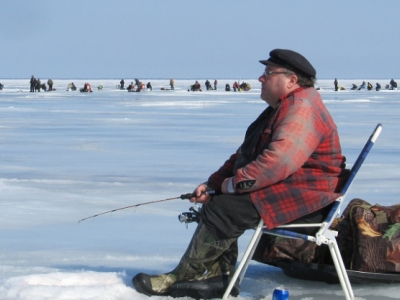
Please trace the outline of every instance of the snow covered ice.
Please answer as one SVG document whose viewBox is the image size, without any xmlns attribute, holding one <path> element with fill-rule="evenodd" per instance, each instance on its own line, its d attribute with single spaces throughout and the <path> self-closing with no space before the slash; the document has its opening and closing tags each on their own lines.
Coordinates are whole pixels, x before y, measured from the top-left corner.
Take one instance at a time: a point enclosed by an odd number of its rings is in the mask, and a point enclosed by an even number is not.
<svg viewBox="0 0 400 300">
<path fill-rule="evenodd" d="M 58 300 L 69 299 L 148 299 L 133 288 L 130 280 L 138 272 L 157 273 L 169 271 L 175 267 L 186 248 L 195 228 L 195 224 L 189 224 L 188 230 L 176 217 L 192 205 L 187 201 L 174 200 L 108 214 L 78 223 L 80 219 L 109 210 L 143 202 L 173 197 L 190 192 L 220 166 L 240 145 L 247 127 L 266 106 L 260 98 L 260 84 L 255 80 L 246 80 L 253 88 L 248 92 L 224 92 L 225 83 L 233 84 L 234 80 L 220 79 L 217 91 L 190 92 L 186 91 L 195 80 L 175 80 L 175 91 L 162 91 L 160 87 L 168 87 L 169 80 L 151 80 L 153 91 L 131 93 L 115 89 L 120 79 L 110 80 L 54 80 L 54 92 L 29 93 L 29 80 L 1 80 L 5 87 L 0 93 L 0 299 Z M 347 90 L 334 92 L 333 79 L 317 81 L 323 99 L 338 126 L 343 150 L 350 167 L 377 123 L 383 123 L 383 131 L 352 185 L 347 200 L 358 197 L 374 204 L 391 205 L 399 202 L 400 156 L 400 91 L 350 91 L 351 83 L 360 84 L 364 79 L 338 81 Z M 340 286 L 299 280 L 286 277 L 280 269 L 252 262 L 242 284 L 239 300 L 258 299 L 271 299 L 275 287 L 282 286 L 288 289 L 292 300 L 343 299 L 343 293 Z M 357 299 L 400 299 L 398 284 L 352 284 Z M 65 90 L 71 81 L 80 89 L 86 81 L 92 85 L 93 93 Z M 249 231 L 239 239 L 240 258 L 253 232 Z M 383 88 L 391 79 L 378 79 L 370 83 L 380 82 Z M 103 90 L 97 90 L 97 85 L 103 85 Z M 167 300 L 167 296 L 154 299 Z M 199 81 L 203 87 L 205 79 Z"/>
</svg>

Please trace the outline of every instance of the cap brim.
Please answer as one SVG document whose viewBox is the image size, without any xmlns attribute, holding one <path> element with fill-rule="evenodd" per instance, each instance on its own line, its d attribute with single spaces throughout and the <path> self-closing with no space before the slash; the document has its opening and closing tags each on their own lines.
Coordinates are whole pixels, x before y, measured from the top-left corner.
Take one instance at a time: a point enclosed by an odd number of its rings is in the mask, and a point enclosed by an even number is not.
<svg viewBox="0 0 400 300">
<path fill-rule="evenodd" d="M 268 65 L 277 66 L 281 66 L 277 64 L 272 62 L 268 59 L 269 60 L 260 60 L 259 62 L 262 64 L 267 66 Z"/>
</svg>

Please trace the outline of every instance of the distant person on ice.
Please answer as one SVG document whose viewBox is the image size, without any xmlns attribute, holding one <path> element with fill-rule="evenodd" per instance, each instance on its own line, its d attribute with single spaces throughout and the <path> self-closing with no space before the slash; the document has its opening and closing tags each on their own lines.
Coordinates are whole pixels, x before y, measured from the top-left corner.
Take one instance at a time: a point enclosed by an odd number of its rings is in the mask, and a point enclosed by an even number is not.
<svg viewBox="0 0 400 300">
<path fill-rule="evenodd" d="M 142 92 L 140 91 L 144 90 L 145 86 L 145 84 L 141 82 L 138 82 L 137 84 L 137 88 L 135 92 Z"/>
<path fill-rule="evenodd" d="M 192 91 L 202 91 L 201 89 L 201 85 L 200 84 L 196 79 L 195 84 L 192 85 L 190 89 Z"/>
<path fill-rule="evenodd" d="M 243 142 L 236 152 L 230 156 L 222 166 L 194 190 L 195 196 L 189 201 L 203 204 L 200 213 L 200 220 L 189 246 L 175 269 L 160 275 L 137 274 L 132 280 L 137 291 L 147 295 L 168 295 L 174 297 L 182 297 L 205 298 L 198 294 L 198 286 L 207 287 L 208 299 L 222 297 L 234 271 L 238 253 L 237 239 L 248 229 L 254 229 L 262 218 L 268 229 L 296 220 L 315 223 L 323 221 L 332 204 L 339 195 L 342 187 L 348 176 L 348 171 L 345 167 L 345 158 L 342 154 L 337 128 L 314 85 L 316 76 L 316 71 L 307 59 L 294 51 L 282 49 L 271 50 L 269 59 L 260 61 L 265 67 L 259 79 L 261 83 L 261 97 L 268 105 L 247 129 Z M 235 286 L 231 295 L 238 296 L 240 287 Z M 216 195 L 207 194 L 211 190 L 216 190 Z"/>
<path fill-rule="evenodd" d="M 335 77 L 334 83 L 335 91 L 338 91 L 338 82 L 336 78 Z"/>
<path fill-rule="evenodd" d="M 47 83 L 48 85 L 48 91 L 53 91 L 53 80 L 52 79 L 48 79 Z"/>
<path fill-rule="evenodd" d="M 128 87 L 127 90 L 129 91 L 134 90 L 135 85 L 132 81 L 131 83 Z"/>
<path fill-rule="evenodd" d="M 30 92 L 35 92 L 36 83 L 36 79 L 35 79 L 34 75 L 32 75 L 30 81 Z"/>
<path fill-rule="evenodd" d="M 91 85 L 89 83 L 85 83 L 83 88 L 79 90 L 82 92 L 92 92 Z"/>
<path fill-rule="evenodd" d="M 69 83 L 67 87 L 67 91 L 71 90 L 74 91 L 76 90 L 76 86 L 75 85 L 72 81 L 71 83 Z"/>
<path fill-rule="evenodd" d="M 205 84 L 206 88 L 206 90 L 212 90 L 211 83 L 210 84 L 209 80 L 206 80 Z"/>
<path fill-rule="evenodd" d="M 398 82 L 394 81 L 394 79 L 391 79 L 390 84 L 390 90 L 397 90 L 397 83 Z"/>
<path fill-rule="evenodd" d="M 41 92 L 40 91 L 41 87 L 41 82 L 39 78 L 37 79 L 35 79 L 35 91 Z"/>
<path fill-rule="evenodd" d="M 236 80 L 233 84 L 233 86 L 232 86 L 235 93 L 239 88 L 239 85 L 237 81 Z"/>
</svg>

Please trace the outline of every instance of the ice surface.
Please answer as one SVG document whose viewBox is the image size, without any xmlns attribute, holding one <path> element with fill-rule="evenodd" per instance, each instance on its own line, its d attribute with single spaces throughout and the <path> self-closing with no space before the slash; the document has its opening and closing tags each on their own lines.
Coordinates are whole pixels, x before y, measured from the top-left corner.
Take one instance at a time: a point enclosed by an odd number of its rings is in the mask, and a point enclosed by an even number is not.
<svg viewBox="0 0 400 300">
<path fill-rule="evenodd" d="M 193 224 L 187 229 L 177 219 L 178 214 L 189 209 L 190 203 L 181 200 L 169 201 L 108 214 L 78 223 L 80 219 L 108 210 L 138 203 L 177 196 L 192 191 L 197 184 L 207 179 L 239 146 L 249 123 L 266 107 L 260 97 L 260 84 L 255 80 L 244 80 L 253 86 L 250 92 L 224 92 L 225 83 L 233 84 L 234 80 L 220 79 L 217 91 L 187 92 L 194 80 L 175 80 L 176 90 L 163 92 L 160 87 L 168 87 L 169 80 L 151 80 L 153 91 L 131 93 L 115 89 L 121 80 L 54 80 L 54 92 L 29 93 L 29 80 L 1 80 L 5 87 L 0 97 L 0 299 L 147 299 L 132 288 L 130 280 L 137 272 L 157 273 L 172 270 L 184 252 L 194 230 Z M 390 205 L 399 202 L 400 156 L 400 91 L 350 91 L 351 82 L 360 85 L 361 80 L 338 80 L 347 90 L 334 92 L 332 79 L 317 82 L 323 99 L 338 126 L 343 149 L 350 167 L 376 124 L 383 123 L 383 131 L 360 171 L 348 195 L 348 200 L 357 197 L 376 203 Z M 291 300 L 343 299 L 340 286 L 297 280 L 284 276 L 281 270 L 253 262 L 243 282 L 239 299 L 271 299 L 273 289 L 278 286 L 289 288 Z M 399 285 L 391 284 L 358 285 L 353 286 L 357 299 L 399 299 Z M 72 81 L 80 89 L 86 81 L 91 83 L 93 94 L 66 90 L 67 84 Z M 240 251 L 244 251 L 250 235 L 250 231 L 240 238 Z M 369 80 L 374 86 L 377 81 L 384 87 L 391 79 Z M 103 85 L 103 90 L 97 90 L 97 85 Z M 126 84 L 134 80 L 125 79 Z M 205 80 L 198 80 L 204 86 Z"/>
</svg>

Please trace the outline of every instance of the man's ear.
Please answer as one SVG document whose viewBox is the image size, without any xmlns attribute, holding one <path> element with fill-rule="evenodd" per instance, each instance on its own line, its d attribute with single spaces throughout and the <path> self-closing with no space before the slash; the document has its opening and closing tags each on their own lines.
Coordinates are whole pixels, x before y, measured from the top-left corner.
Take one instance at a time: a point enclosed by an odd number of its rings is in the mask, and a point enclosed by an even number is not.
<svg viewBox="0 0 400 300">
<path fill-rule="evenodd" d="M 294 88 L 297 84 L 298 80 L 298 76 L 294 73 L 289 77 L 290 80 L 288 81 L 288 85 L 287 85 L 289 89 L 290 89 Z"/>
</svg>

